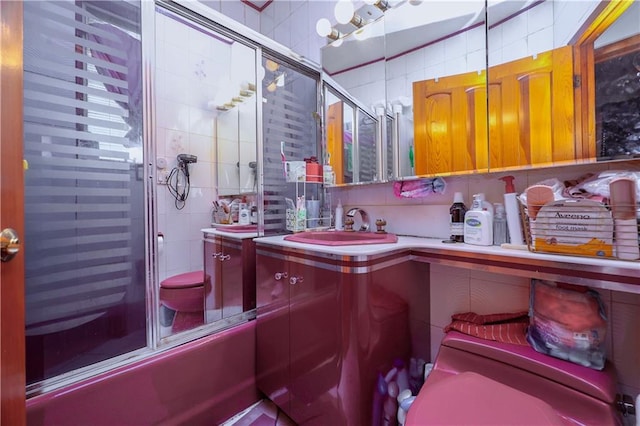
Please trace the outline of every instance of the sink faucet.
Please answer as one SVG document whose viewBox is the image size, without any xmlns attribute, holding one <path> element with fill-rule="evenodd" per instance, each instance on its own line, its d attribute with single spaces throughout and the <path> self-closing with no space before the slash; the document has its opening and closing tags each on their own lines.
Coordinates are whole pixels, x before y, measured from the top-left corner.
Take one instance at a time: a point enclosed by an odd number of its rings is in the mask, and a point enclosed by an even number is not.
<svg viewBox="0 0 640 426">
<path fill-rule="evenodd" d="M 356 207 L 349 210 L 346 214 L 347 218 L 352 218 L 357 214 L 355 213 L 360 213 L 360 214 L 362 221 L 359 231 L 368 231 L 368 230 L 370 226 L 368 215 L 365 210 Z"/>
</svg>

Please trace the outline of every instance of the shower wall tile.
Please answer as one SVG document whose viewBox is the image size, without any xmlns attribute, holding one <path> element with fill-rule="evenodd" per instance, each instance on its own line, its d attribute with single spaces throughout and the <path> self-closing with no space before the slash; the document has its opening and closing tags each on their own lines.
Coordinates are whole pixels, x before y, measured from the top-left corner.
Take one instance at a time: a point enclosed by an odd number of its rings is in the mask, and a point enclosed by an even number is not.
<svg viewBox="0 0 640 426">
<path fill-rule="evenodd" d="M 227 69 L 231 53 L 230 45 L 207 34 L 210 30 L 199 31 L 165 15 L 157 14 L 156 82 L 156 156 L 165 158 L 168 164 L 167 173 L 177 166 L 176 156 L 181 153 L 196 155 L 199 161 L 189 165 L 191 189 L 186 203 L 182 209 L 177 209 L 173 198 L 166 185 L 156 185 L 158 231 L 164 233 L 164 244 L 158 259 L 158 267 L 160 279 L 179 273 L 202 269 L 202 236 L 200 230 L 211 225 L 211 202 L 216 195 L 215 181 L 214 177 L 216 173 L 214 141 L 214 112 L 206 105 L 217 98 L 220 83 L 215 77 L 224 74 L 227 81 L 229 75 L 221 73 Z M 227 11 L 244 15 L 244 4 L 238 1 L 236 5 L 228 5 Z"/>
<path fill-rule="evenodd" d="M 221 1 L 221 7 L 220 11 L 225 15 L 235 20 L 236 21 L 245 24 L 245 16 L 244 12 L 246 7 L 242 2 L 238 1 Z"/>
</svg>

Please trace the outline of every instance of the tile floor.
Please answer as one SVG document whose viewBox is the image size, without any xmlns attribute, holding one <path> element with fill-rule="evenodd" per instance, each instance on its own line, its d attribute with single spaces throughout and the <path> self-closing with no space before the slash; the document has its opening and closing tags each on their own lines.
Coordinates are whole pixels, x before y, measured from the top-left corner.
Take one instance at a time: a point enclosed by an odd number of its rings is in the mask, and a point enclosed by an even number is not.
<svg viewBox="0 0 640 426">
<path fill-rule="evenodd" d="M 266 399 L 260 401 L 242 412 L 237 414 L 220 426 L 297 426 L 289 417 L 276 407 L 274 403 Z"/>
</svg>

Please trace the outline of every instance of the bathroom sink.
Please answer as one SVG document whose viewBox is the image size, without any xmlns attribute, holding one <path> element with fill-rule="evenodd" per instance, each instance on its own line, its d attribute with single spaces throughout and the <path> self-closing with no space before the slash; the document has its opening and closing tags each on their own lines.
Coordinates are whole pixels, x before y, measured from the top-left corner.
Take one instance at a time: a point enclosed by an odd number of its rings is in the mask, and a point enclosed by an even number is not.
<svg viewBox="0 0 640 426">
<path fill-rule="evenodd" d="M 254 225 L 245 225 L 231 224 L 227 225 L 221 224 L 211 224 L 218 230 L 223 232 L 240 233 L 246 233 L 257 232 L 257 225 L 253 224 Z"/>
<path fill-rule="evenodd" d="M 321 245 L 339 246 L 346 245 L 381 244 L 396 243 L 398 239 L 395 234 L 385 233 L 364 232 L 352 231 L 306 231 L 283 237 L 285 240 L 303 243 Z"/>
</svg>

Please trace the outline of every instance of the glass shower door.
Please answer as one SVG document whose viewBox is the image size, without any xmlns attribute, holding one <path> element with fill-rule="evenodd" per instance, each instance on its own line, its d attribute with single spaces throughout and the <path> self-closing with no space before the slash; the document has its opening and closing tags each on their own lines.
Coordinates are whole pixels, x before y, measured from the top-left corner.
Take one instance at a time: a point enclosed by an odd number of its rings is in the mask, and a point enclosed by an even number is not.
<svg viewBox="0 0 640 426">
<path fill-rule="evenodd" d="M 25 266 L 27 369 L 27 384 L 33 384 L 146 346 L 145 229 L 142 141 L 142 89 L 140 27 L 140 2 L 49 1 L 45 2 L 24 2 L 24 153 L 28 168 L 25 172 Z"/>
</svg>

